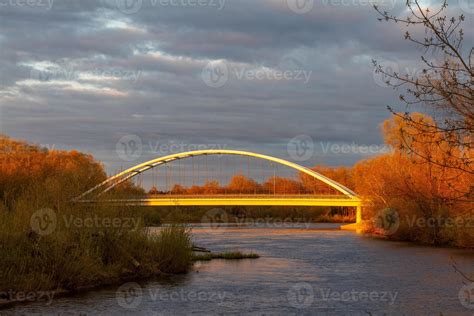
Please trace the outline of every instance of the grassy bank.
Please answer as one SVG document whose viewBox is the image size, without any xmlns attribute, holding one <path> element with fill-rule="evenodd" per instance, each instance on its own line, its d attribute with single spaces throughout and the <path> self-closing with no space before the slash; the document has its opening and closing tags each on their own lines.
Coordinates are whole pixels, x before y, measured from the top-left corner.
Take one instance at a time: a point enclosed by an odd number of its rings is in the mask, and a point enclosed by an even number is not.
<svg viewBox="0 0 474 316">
<path fill-rule="evenodd" d="M 358 228 L 361 233 L 367 234 L 372 236 L 391 240 L 412 242 L 417 244 L 441 247 L 467 248 L 474 249 L 474 220 L 468 216 L 463 217 L 452 215 L 437 215 L 429 216 L 421 214 L 413 214 L 411 210 L 402 210 L 394 209 L 390 212 L 396 212 L 397 219 L 393 226 L 384 221 L 384 215 L 379 211 L 374 214 L 369 214 L 369 220 L 365 220 Z"/>
<path fill-rule="evenodd" d="M 40 291 L 71 292 L 82 289 L 117 283 L 127 280 L 144 278 L 153 276 L 186 272 L 192 264 L 192 248 L 189 231 L 185 228 L 174 226 L 163 229 L 159 234 L 151 235 L 144 228 L 144 218 L 133 208 L 124 207 L 120 209 L 102 206 L 72 205 L 71 199 L 107 178 L 102 165 L 89 156 L 75 151 L 51 151 L 23 142 L 0 136 L 0 302 L 13 301 L 22 293 L 32 293 Z M 118 196 L 129 193 L 135 193 L 140 190 L 129 183 L 112 193 Z"/>
<path fill-rule="evenodd" d="M 2 254 L 0 258 L 0 292 L 3 300 L 15 299 L 6 293 L 45 291 L 53 291 L 64 292 L 110 284 L 118 283 L 124 280 L 142 278 L 166 274 L 187 272 L 192 263 L 191 242 L 189 232 L 186 228 L 174 226 L 166 228 L 156 235 L 149 235 L 140 225 L 129 227 L 132 218 L 121 212 L 106 211 L 102 210 L 93 215 L 87 212 L 79 214 L 71 210 L 66 212 L 55 212 L 56 224 L 53 232 L 46 234 L 28 228 L 30 218 L 34 218 L 35 214 L 1 214 L 0 247 Z M 92 218 L 103 224 L 114 221 L 122 225 L 111 227 L 97 225 L 88 228 L 78 224 L 83 220 L 86 222 Z M 65 220 L 71 216 L 75 217 L 76 226 L 68 227 Z M 139 223 L 140 218 L 133 218 L 135 223 Z"/>
</svg>

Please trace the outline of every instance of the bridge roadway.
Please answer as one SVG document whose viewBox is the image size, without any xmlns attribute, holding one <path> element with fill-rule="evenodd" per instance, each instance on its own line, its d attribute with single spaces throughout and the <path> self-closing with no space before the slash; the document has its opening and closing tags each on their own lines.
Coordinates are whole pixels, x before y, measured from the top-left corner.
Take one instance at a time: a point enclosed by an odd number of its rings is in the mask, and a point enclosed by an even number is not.
<svg viewBox="0 0 474 316">
<path fill-rule="evenodd" d="M 143 206 L 314 206 L 361 207 L 362 201 L 358 198 L 348 198 L 347 196 L 339 195 L 326 196 L 322 195 L 316 196 L 301 194 L 303 195 L 177 195 L 163 194 L 137 198 L 121 199 L 104 199 L 85 201 L 81 202 L 100 203 L 119 204 Z"/>
<path fill-rule="evenodd" d="M 82 200 L 77 202 L 84 203 L 100 203 L 139 206 L 235 206 L 311 206 L 356 207 L 356 221 L 360 223 L 362 215 L 362 200 L 356 197 L 349 198 L 343 195 L 307 195 L 303 194 L 299 195 L 230 195 L 181 195 L 163 194 L 161 195 L 150 195 L 145 197 L 141 197 L 124 199 L 109 199 L 87 200 Z"/>
</svg>

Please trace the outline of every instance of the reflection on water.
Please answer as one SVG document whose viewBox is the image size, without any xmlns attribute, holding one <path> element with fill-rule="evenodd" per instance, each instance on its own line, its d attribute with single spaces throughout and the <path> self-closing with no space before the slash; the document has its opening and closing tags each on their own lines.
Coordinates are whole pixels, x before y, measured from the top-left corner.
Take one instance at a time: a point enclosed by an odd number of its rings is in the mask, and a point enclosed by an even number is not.
<svg viewBox="0 0 474 316">
<path fill-rule="evenodd" d="M 383 241 L 364 237 L 350 232 L 338 230 L 336 224 L 314 224 L 307 226 L 244 226 L 192 227 L 195 244 L 217 252 L 238 250 L 259 253 L 262 258 L 254 260 L 228 261 L 218 260 L 196 263 L 192 272 L 165 280 L 134 284 L 125 284 L 117 293 L 118 287 L 112 287 L 76 296 L 55 299 L 51 307 L 37 302 L 5 311 L 10 313 L 133 314 L 153 315 L 160 314 L 264 314 L 381 315 L 417 314 L 430 315 L 473 315 L 474 311 L 462 306 L 459 296 L 463 283 L 462 277 L 454 272 L 452 265 L 453 258 L 466 273 L 474 274 L 474 256 L 473 252 L 451 249 L 436 249 L 403 243 Z"/>
</svg>

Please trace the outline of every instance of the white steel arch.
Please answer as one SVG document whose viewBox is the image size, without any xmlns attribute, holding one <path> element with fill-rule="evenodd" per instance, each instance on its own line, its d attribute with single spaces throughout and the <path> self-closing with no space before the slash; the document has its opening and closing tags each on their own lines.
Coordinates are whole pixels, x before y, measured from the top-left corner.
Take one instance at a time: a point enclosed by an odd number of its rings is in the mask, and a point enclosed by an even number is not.
<svg viewBox="0 0 474 316">
<path fill-rule="evenodd" d="M 359 199 L 356 193 L 339 183 L 321 174 L 310 169 L 286 160 L 270 156 L 246 151 L 234 150 L 226 150 L 213 150 L 202 150 L 192 151 L 169 155 L 151 160 L 137 165 L 115 175 L 107 179 L 79 196 L 74 200 L 78 201 L 95 192 L 99 192 L 98 195 L 105 193 L 121 183 L 122 183 L 148 170 L 167 163 L 177 160 L 188 158 L 195 156 L 216 155 L 234 155 L 258 158 L 273 162 L 292 168 L 308 175 L 324 183 L 352 199 Z"/>
</svg>

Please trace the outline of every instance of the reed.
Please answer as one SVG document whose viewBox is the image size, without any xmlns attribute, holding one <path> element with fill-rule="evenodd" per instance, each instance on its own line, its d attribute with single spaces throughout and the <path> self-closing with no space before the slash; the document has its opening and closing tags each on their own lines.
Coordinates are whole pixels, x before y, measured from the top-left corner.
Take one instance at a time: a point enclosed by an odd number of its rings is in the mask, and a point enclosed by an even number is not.
<svg viewBox="0 0 474 316">
<path fill-rule="evenodd" d="M 93 287 L 120 282 L 127 279 L 135 279 L 166 274 L 187 272 L 192 264 L 192 246 L 188 229 L 177 226 L 168 227 L 157 234 L 152 234 L 142 226 L 143 221 L 142 217 L 134 217 L 132 212 L 97 207 L 94 211 L 74 208 L 55 211 L 56 226 L 51 233 L 41 234 L 31 228 L 31 218 L 36 214 L 24 210 L 12 212 L 0 211 L 0 292 L 3 296 L 0 300 L 9 300 L 5 293 L 23 291 L 74 291 L 83 288 Z M 74 220 L 75 224 L 68 223 L 67 219 Z M 105 225 L 114 222 L 118 225 Z M 86 227 L 84 223 L 94 224 Z"/>
</svg>

